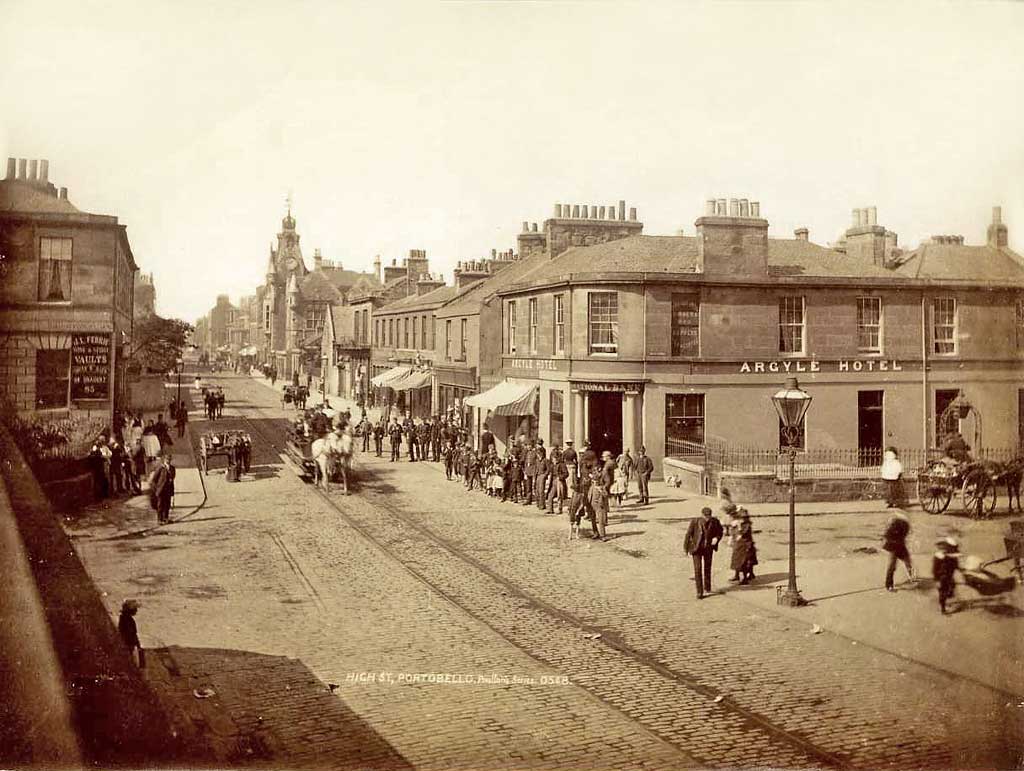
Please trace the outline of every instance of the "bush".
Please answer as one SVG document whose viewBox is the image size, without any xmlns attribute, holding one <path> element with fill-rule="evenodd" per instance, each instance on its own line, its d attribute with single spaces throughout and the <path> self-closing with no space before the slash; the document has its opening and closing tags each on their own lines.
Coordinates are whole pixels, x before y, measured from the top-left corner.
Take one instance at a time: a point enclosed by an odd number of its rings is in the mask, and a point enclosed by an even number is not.
<svg viewBox="0 0 1024 771">
<path fill-rule="evenodd" d="M 27 461 L 34 466 L 43 460 L 59 458 L 79 459 L 86 456 L 97 436 L 106 430 L 106 423 L 103 419 L 78 416 L 56 419 L 48 419 L 35 417 L 23 418 L 6 414 L 5 421 L 15 442 L 26 457 Z"/>
</svg>

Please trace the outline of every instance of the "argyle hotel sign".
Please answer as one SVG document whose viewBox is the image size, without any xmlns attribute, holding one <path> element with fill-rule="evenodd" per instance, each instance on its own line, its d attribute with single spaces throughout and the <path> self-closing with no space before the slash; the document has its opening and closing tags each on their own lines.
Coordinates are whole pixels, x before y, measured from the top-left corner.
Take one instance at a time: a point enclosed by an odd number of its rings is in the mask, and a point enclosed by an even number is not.
<svg viewBox="0 0 1024 771">
<path fill-rule="evenodd" d="M 109 395 L 110 361 L 110 336 L 106 334 L 76 334 L 72 336 L 71 359 L 71 397 L 72 401 L 85 400 L 107 399 Z"/>
<path fill-rule="evenodd" d="M 796 360 L 742 362 L 739 373 L 816 373 L 825 371 L 846 372 L 898 372 L 904 369 L 898 360 L 882 360 L 868 359 L 866 360 L 839 360 L 832 362 L 827 362 Z M 824 363 L 825 369 L 821 368 Z"/>
</svg>

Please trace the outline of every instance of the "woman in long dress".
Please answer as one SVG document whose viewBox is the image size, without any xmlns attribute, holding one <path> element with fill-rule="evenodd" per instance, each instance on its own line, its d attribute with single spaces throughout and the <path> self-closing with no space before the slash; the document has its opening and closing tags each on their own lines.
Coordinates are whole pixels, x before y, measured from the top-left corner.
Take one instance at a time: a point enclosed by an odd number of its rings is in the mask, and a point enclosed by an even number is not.
<svg viewBox="0 0 1024 771">
<path fill-rule="evenodd" d="M 731 567 L 740 577 L 739 584 L 749 584 L 754 578 L 753 568 L 757 563 L 756 548 L 753 538 L 752 524 L 750 516 L 746 509 L 741 509 L 737 511 L 739 522 L 738 529 L 733 546 L 731 561 Z"/>
</svg>

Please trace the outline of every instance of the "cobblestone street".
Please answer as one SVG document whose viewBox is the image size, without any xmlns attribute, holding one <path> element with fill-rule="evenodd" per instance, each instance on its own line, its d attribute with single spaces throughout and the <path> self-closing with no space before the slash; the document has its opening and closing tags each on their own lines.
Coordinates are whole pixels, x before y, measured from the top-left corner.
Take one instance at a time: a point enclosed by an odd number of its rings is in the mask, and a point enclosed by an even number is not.
<svg viewBox="0 0 1024 771">
<path fill-rule="evenodd" d="M 717 594 L 698 604 L 693 595 L 691 567 L 680 546 L 686 522 L 702 504 L 660 486 L 651 506 L 612 510 L 609 542 L 569 541 L 566 518 L 492 500 L 446 479 L 439 464 L 397 462 L 360 454 L 358 490 L 324 496 L 297 477 L 280 456 L 287 417 L 277 394 L 261 381 L 231 376 L 221 379 L 228 397 L 223 427 L 248 429 L 254 436 L 254 473 L 234 485 L 216 468 L 201 480 L 184 447 L 176 446 L 180 485 L 171 525 L 155 529 L 146 498 L 90 509 L 66 525 L 113 615 L 125 597 L 139 597 L 142 644 L 153 651 L 147 673 L 177 722 L 213 745 L 225 763 L 351 768 L 546 767 L 1010 767 L 1024 743 L 1024 683 L 1016 665 L 1022 628 L 1019 588 L 1012 602 L 992 608 L 969 604 L 952 617 L 939 616 L 929 580 L 903 586 L 894 596 L 881 591 L 882 556 L 864 553 L 877 542 L 887 514 L 866 504 L 858 510 L 799 519 L 800 586 L 815 605 L 790 611 L 776 607 L 774 586 L 785 579 L 786 520 L 752 511 L 758 531 L 759 581 L 751 587 L 731 587 L 725 566 L 716 565 Z M 955 525 L 981 554 L 995 553 L 1005 521 L 977 522 L 914 513 L 912 548 L 919 572 L 926 575 L 933 534 Z M 193 443 L 208 424 L 194 416 L 190 431 Z"/>
</svg>

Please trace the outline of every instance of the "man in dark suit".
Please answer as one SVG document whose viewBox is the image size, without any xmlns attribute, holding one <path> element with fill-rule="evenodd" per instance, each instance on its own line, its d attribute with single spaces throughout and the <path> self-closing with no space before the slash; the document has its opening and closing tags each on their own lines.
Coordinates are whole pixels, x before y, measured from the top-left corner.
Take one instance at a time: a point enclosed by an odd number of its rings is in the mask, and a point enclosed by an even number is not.
<svg viewBox="0 0 1024 771">
<path fill-rule="evenodd" d="M 166 523 L 170 521 L 169 512 L 174 494 L 174 482 L 176 471 L 168 452 L 162 455 L 160 464 L 154 473 L 151 490 L 151 504 L 157 511 L 159 523 Z"/>
<path fill-rule="evenodd" d="M 703 507 L 700 518 L 695 518 L 690 521 L 684 542 L 684 550 L 693 557 L 693 561 L 697 598 L 701 599 L 711 592 L 711 573 L 713 556 L 723 535 L 723 529 L 719 520 L 715 518 L 710 508 Z"/>
</svg>

